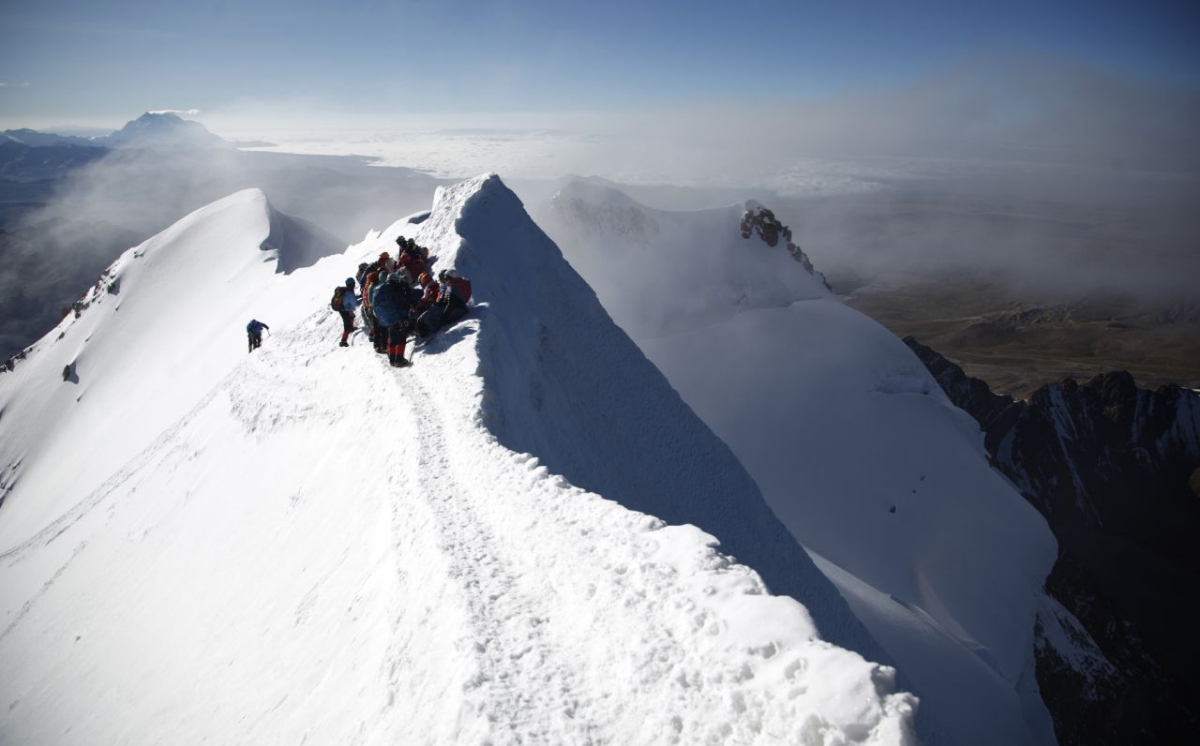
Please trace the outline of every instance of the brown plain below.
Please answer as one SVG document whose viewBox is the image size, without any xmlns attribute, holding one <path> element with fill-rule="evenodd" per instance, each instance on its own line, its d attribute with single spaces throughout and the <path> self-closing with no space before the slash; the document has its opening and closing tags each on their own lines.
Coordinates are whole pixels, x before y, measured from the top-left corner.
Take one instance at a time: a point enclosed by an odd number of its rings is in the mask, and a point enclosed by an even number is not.
<svg viewBox="0 0 1200 746">
<path fill-rule="evenodd" d="M 1115 370 L 1130 371 L 1139 387 L 1150 389 L 1170 383 L 1193 389 L 1200 388 L 1200 298 L 1145 301 L 1115 296 L 1092 296 L 1076 299 L 1032 297 L 982 278 L 957 275 L 908 283 L 875 284 L 856 288 L 842 297 L 847 304 L 875 319 L 901 338 L 909 334 L 961 366 L 967 374 L 986 381 L 994 392 L 1023 398 L 1042 385 L 1068 379 L 1087 380 L 1096 375 Z M 836 291 L 838 279 L 830 278 Z"/>
</svg>

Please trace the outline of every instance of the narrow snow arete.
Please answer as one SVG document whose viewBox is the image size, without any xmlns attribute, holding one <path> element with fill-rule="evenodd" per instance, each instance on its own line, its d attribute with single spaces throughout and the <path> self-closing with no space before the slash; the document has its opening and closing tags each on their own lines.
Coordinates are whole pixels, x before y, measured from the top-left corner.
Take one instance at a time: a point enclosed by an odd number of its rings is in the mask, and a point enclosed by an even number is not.
<svg viewBox="0 0 1200 746">
<path fill-rule="evenodd" d="M 18 743 L 200 742 L 430 743 L 910 743 L 915 698 L 895 690 L 893 671 L 821 640 L 817 625 L 857 625 L 840 598 L 769 511 L 749 476 L 617 327 L 499 179 L 487 175 L 438 192 L 431 215 L 419 227 L 403 221 L 347 250 L 279 272 L 297 238 L 258 190 L 240 192 L 194 213 L 120 258 L 82 305 L 0 378 L 0 662 L 0 741 Z M 339 320 L 328 312 L 328 289 L 401 233 L 413 231 L 440 259 L 475 279 L 478 304 L 467 319 L 430 341 L 418 365 L 398 376 L 366 347 L 336 348 Z M 715 535 L 744 562 L 758 549 L 773 588 L 807 601 L 769 594 L 760 574 L 714 549 Z M 242 328 L 252 316 L 271 324 L 272 336 L 248 356 Z"/>
</svg>

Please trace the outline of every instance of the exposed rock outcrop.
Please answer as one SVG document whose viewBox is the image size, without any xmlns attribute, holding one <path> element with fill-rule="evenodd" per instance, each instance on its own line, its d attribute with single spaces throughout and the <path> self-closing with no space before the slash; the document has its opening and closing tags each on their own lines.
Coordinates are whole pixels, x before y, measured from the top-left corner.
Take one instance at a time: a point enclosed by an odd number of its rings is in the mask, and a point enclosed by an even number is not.
<svg viewBox="0 0 1200 746">
<path fill-rule="evenodd" d="M 755 232 L 771 247 L 777 246 L 780 240 L 783 240 L 788 251 L 797 262 L 801 263 L 809 274 L 820 277 L 826 289 L 833 290 L 823 275 L 815 270 L 810 260 L 800 247 L 794 243 L 791 229 L 779 221 L 772 211 L 754 202 L 749 202 L 740 224 L 741 237 L 748 240 Z"/>
<path fill-rule="evenodd" d="M 1200 617 L 1189 596 L 1200 584 L 1200 545 L 1193 537 L 1200 524 L 1200 504 L 1193 484 L 1200 461 L 1200 393 L 1169 385 L 1153 391 L 1139 390 L 1128 372 L 1110 372 L 1082 384 L 1070 379 L 1035 390 L 1027 403 L 993 394 L 984 382 L 967 376 L 960 368 L 910 337 L 905 339 L 954 402 L 980 422 L 991 461 L 1046 518 L 1059 543 L 1059 559 L 1046 585 L 1047 591 L 1079 620 L 1090 639 L 1074 644 L 1066 633 L 1053 645 L 1044 620 L 1039 620 L 1038 676 L 1040 688 L 1054 716 L 1061 744 L 1166 742 L 1200 729 L 1199 687 L 1192 672 L 1200 662 L 1200 651 L 1192 642 Z M 1080 665 L 1078 653 L 1094 643 L 1112 669 L 1093 662 Z"/>
</svg>

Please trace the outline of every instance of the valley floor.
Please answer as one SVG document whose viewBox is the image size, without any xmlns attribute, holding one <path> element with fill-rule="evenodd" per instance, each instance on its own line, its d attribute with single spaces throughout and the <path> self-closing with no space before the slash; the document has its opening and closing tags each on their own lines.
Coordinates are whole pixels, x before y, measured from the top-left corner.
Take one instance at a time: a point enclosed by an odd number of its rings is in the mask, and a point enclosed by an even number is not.
<svg viewBox="0 0 1200 746">
<path fill-rule="evenodd" d="M 994 391 L 1022 398 L 1038 387 L 1070 377 L 1083 381 L 1105 372 L 1123 370 L 1130 372 L 1142 389 L 1170 383 L 1200 389 L 1200 300 L 1167 299 L 1150 305 L 1116 297 L 1091 297 L 1079 300 L 1026 296 L 976 277 L 954 276 L 909 283 L 878 283 L 852 288 L 845 279 L 830 278 L 848 305 L 874 318 L 900 337 L 912 336 L 959 364 L 969 375 L 985 380 Z"/>
</svg>

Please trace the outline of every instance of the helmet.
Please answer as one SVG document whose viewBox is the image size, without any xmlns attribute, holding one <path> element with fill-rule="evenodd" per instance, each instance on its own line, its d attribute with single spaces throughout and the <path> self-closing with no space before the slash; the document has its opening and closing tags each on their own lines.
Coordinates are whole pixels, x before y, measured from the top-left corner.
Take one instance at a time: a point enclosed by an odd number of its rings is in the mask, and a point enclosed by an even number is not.
<svg viewBox="0 0 1200 746">
<path fill-rule="evenodd" d="M 355 284 L 355 280 L 352 278 L 347 278 L 345 282 L 345 285 L 349 288 L 353 288 Z"/>
<path fill-rule="evenodd" d="M 442 269 L 438 274 L 438 278 L 439 282 L 445 282 L 447 275 L 448 270 Z"/>
<path fill-rule="evenodd" d="M 386 262 L 390 257 L 390 255 L 386 250 L 379 255 L 379 260 L 381 263 Z"/>
<path fill-rule="evenodd" d="M 418 278 L 418 283 L 423 286 L 427 284 L 431 281 L 430 275 L 426 272 L 422 272 Z"/>
<path fill-rule="evenodd" d="M 404 245 L 405 241 L 405 237 L 401 235 L 396 238 L 395 242 L 399 245 Z"/>
</svg>

